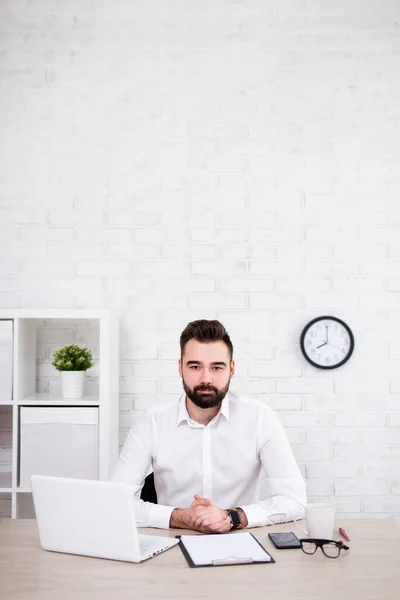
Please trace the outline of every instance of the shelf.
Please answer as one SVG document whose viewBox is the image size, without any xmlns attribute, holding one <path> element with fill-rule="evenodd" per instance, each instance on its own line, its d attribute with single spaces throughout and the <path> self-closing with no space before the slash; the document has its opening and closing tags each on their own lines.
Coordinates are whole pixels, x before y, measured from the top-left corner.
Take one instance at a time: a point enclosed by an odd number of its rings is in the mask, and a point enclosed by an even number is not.
<svg viewBox="0 0 400 600">
<path fill-rule="evenodd" d="M 0 468 L 8 471 L 0 472 L 0 493 L 3 505 L 8 508 L 7 494 L 11 497 L 10 508 L 11 518 L 25 518 L 34 516 L 30 478 L 30 473 L 39 472 L 41 462 L 49 457 L 49 468 L 54 476 L 62 476 L 66 467 L 71 468 L 70 473 L 75 476 L 84 467 L 90 468 L 95 461 L 94 473 L 98 479 L 108 480 L 118 455 L 119 314 L 105 309 L 0 309 L 0 320 L 12 320 L 13 343 L 12 352 L 12 394 L 7 387 L 6 394 L 1 394 L 0 413 L 0 449 L 2 463 Z M 60 379 L 50 362 L 55 349 L 70 342 L 89 347 L 93 352 L 95 369 L 86 382 L 86 395 L 79 399 L 62 398 Z M 62 423 L 43 424 L 27 422 L 33 414 L 57 420 L 57 413 Z M 67 452 L 70 446 L 78 447 L 81 443 L 81 452 Z M 76 418 L 80 423 L 65 423 L 67 416 Z M 63 423 L 72 426 L 61 427 Z"/>
<path fill-rule="evenodd" d="M 68 399 L 53 395 L 43 393 L 39 393 L 34 395 L 26 397 L 17 401 L 17 405 L 22 406 L 71 406 L 99 406 L 100 404 L 99 399 L 94 396 L 85 396 L 80 399 Z"/>
<path fill-rule="evenodd" d="M 1 309 L 1 319 L 5 320 L 18 318 L 23 319 L 103 319 L 110 318 L 110 312 L 106 309 Z M 114 318 L 119 316 L 119 311 L 113 311 L 112 314 Z"/>
</svg>

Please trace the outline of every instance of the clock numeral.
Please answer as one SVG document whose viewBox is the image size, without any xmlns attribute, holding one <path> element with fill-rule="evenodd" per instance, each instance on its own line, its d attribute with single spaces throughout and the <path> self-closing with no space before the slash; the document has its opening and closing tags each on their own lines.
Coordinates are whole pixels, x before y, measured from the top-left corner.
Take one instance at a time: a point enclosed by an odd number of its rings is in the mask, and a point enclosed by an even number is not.
<svg viewBox="0 0 400 600">
<path fill-rule="evenodd" d="M 339 359 L 338 353 L 337 355 L 336 353 L 333 357 L 335 361 L 338 361 Z"/>
<path fill-rule="evenodd" d="M 312 348 L 311 350 L 311 354 L 314 355 L 315 355 L 316 351 L 315 348 Z"/>
<path fill-rule="evenodd" d="M 315 338 L 317 334 L 316 335 L 316 331 L 315 333 L 314 331 L 310 333 L 311 337 Z"/>
<path fill-rule="evenodd" d="M 326 357 L 325 362 L 326 364 L 330 364 L 331 360 L 330 357 Z"/>
<path fill-rule="evenodd" d="M 312 343 L 312 341 L 310 340 L 309 341 L 308 339 L 307 344 L 309 347 Z"/>
</svg>

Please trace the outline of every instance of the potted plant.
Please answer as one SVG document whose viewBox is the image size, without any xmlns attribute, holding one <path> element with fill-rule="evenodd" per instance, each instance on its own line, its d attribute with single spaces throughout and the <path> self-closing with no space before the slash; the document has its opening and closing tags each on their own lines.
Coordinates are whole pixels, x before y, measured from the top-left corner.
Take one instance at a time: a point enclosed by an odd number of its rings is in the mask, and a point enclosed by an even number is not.
<svg viewBox="0 0 400 600">
<path fill-rule="evenodd" d="M 84 387 L 85 372 L 94 365 L 91 351 L 87 348 L 82 348 L 73 344 L 69 344 L 59 349 L 54 352 L 52 364 L 57 370 L 61 372 L 61 376 L 62 398 L 83 398 Z"/>
</svg>

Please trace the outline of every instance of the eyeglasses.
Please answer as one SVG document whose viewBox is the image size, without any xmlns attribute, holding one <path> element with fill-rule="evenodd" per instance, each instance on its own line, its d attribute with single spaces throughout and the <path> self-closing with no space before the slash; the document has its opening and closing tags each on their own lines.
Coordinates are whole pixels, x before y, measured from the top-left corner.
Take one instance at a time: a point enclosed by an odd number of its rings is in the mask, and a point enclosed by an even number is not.
<svg viewBox="0 0 400 600">
<path fill-rule="evenodd" d="M 319 547 L 322 550 L 323 554 L 329 558 L 335 558 L 339 557 L 341 550 L 349 550 L 349 547 L 341 541 L 328 540 L 324 539 L 313 539 L 300 539 L 301 546 L 304 553 L 311 555 L 315 553 Z"/>
</svg>

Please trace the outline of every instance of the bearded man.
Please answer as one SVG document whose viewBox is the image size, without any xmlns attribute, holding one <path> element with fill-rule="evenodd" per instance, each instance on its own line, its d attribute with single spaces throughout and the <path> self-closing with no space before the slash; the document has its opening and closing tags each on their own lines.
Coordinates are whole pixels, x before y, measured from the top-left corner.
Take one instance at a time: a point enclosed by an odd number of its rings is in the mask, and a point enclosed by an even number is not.
<svg viewBox="0 0 400 600">
<path fill-rule="evenodd" d="M 253 398 L 237 394 L 228 389 L 235 370 L 232 342 L 224 326 L 217 320 L 198 320 L 189 323 L 180 336 L 181 357 L 177 366 L 185 394 L 176 402 L 160 404 L 149 410 L 139 424 L 131 429 L 121 452 L 111 480 L 133 484 L 135 514 L 138 526 L 162 528 L 179 528 L 195 530 L 205 533 L 225 533 L 233 529 L 270 525 L 303 517 L 306 500 L 305 482 L 298 467 L 282 424 L 272 409 Z M 139 498 L 146 476 L 152 468 L 158 503 L 145 502 Z M 260 477 L 263 471 L 266 478 L 264 496 L 260 498 Z"/>
</svg>

